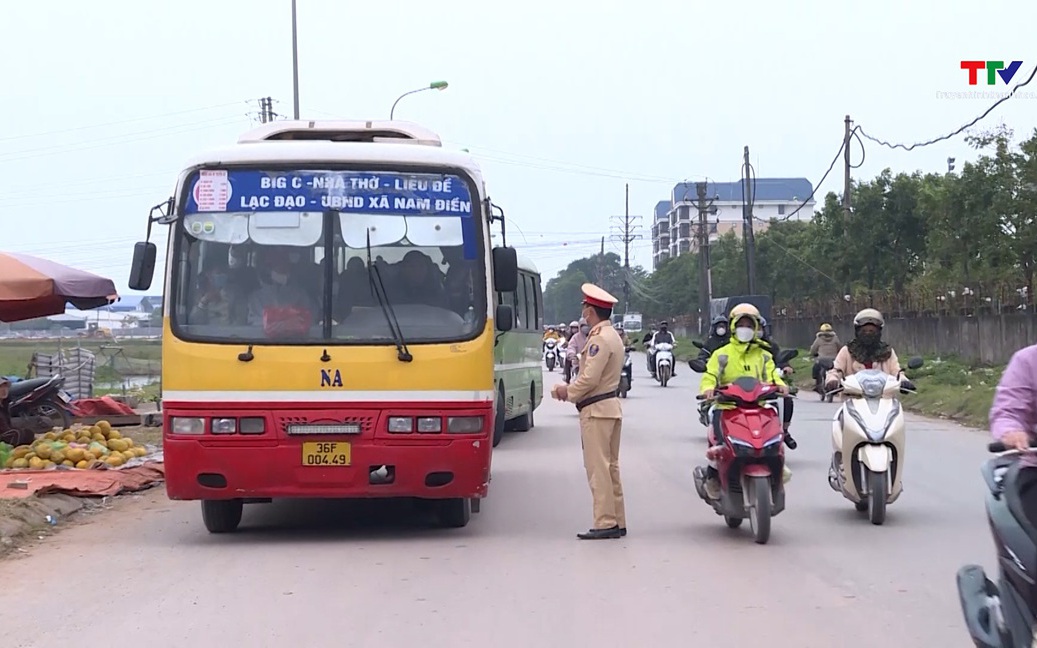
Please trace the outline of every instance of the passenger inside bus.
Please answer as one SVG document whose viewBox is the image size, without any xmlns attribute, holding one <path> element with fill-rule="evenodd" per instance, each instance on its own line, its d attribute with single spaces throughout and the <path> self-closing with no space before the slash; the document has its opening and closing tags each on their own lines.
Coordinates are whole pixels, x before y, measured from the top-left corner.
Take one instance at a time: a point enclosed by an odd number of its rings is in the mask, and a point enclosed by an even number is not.
<svg viewBox="0 0 1037 648">
<path fill-rule="evenodd" d="M 441 280 L 437 275 L 437 270 L 429 257 L 418 250 L 410 250 L 404 257 L 399 265 L 393 286 L 389 296 L 393 302 L 403 304 L 417 304 L 447 308 L 448 304 Z"/>
<path fill-rule="evenodd" d="M 265 326 L 272 313 L 292 309 L 307 322 L 306 326 L 312 326 L 316 320 L 319 313 L 318 304 L 300 278 L 293 273 L 293 267 L 285 249 L 272 247 L 260 251 L 259 268 L 260 287 L 251 294 L 248 303 L 248 323 L 254 326 Z"/>
<path fill-rule="evenodd" d="M 214 264 L 200 276 L 199 287 L 200 297 L 190 315 L 191 322 L 196 324 L 229 326 L 234 325 L 244 325 L 247 320 L 247 305 L 242 293 L 231 283 L 231 274 L 227 266 L 219 263 L 218 259 L 213 259 L 209 262 Z"/>
</svg>

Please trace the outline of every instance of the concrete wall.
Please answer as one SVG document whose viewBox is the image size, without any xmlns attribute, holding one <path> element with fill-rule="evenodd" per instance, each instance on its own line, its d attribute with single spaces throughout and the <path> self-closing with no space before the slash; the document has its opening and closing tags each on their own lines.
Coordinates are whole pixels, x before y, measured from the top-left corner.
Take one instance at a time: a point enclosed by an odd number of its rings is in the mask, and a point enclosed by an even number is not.
<svg viewBox="0 0 1037 648">
<path fill-rule="evenodd" d="M 1037 317 L 1032 314 L 1013 314 L 1009 315 L 983 315 L 971 317 L 934 317 L 886 320 L 884 339 L 894 346 L 901 358 L 916 354 L 952 355 L 983 364 L 1005 364 L 1016 350 L 1037 342 Z M 773 336 L 781 346 L 807 348 L 811 345 L 821 321 L 802 319 L 776 319 L 772 322 Z M 853 336 L 853 329 L 851 320 L 829 320 L 844 344 Z"/>
</svg>

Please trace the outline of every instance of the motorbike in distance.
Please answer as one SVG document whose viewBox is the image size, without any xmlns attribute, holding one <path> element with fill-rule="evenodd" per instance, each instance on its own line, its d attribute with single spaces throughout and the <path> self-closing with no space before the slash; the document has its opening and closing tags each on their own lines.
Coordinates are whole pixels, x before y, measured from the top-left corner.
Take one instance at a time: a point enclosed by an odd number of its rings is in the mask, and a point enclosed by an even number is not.
<svg viewBox="0 0 1037 648">
<path fill-rule="evenodd" d="M 547 368 L 549 372 L 553 372 L 554 368 L 558 362 L 557 341 L 554 339 L 549 339 L 545 341 L 545 346 L 544 357 Z"/>
<path fill-rule="evenodd" d="M 701 466 L 695 468 L 694 477 L 696 490 L 701 499 L 712 507 L 717 515 L 723 516 L 728 527 L 737 529 L 748 516 L 756 544 L 764 544 L 769 540 L 772 518 L 785 510 L 784 471 L 784 431 L 776 402 L 783 398 L 777 385 L 763 383 L 752 377 L 742 376 L 730 384 L 717 387 L 712 402 L 716 404 L 729 404 L 735 407 L 720 410 L 719 428 L 709 424 L 708 432 L 720 484 L 720 498 L 712 499 L 704 488 L 708 472 Z M 786 362 L 796 355 L 796 350 L 785 350 L 778 357 Z M 723 375 L 728 359 L 726 355 L 720 355 L 718 375 Z M 701 360 L 695 359 L 697 365 L 703 364 Z M 699 394 L 698 399 L 709 403 Z"/>
<path fill-rule="evenodd" d="M 832 393 L 842 392 L 846 398 L 833 418 L 832 427 L 833 456 L 829 477 L 830 487 L 854 503 L 859 512 L 868 512 L 871 524 L 880 525 L 885 521 L 887 505 L 896 501 L 902 493 L 902 481 L 905 452 L 905 414 L 897 397 L 898 393 L 912 393 L 914 388 L 905 388 L 898 377 L 889 375 L 877 369 L 865 369 L 844 378 L 839 386 Z M 908 369 L 919 369 L 925 363 L 919 356 L 908 361 Z"/>
<path fill-rule="evenodd" d="M 624 364 L 621 373 L 619 387 L 618 391 L 621 398 L 627 398 L 627 395 L 631 388 L 632 384 L 632 357 L 631 353 L 635 350 L 633 346 L 625 346 L 625 353 Z"/>
<path fill-rule="evenodd" d="M 826 373 L 834 367 L 834 363 L 833 359 L 827 358 L 817 358 L 815 361 L 815 372 L 819 366 L 818 377 L 815 378 L 815 390 L 820 396 L 821 401 L 831 403 L 834 396 L 834 392 L 826 393 L 824 389 L 825 377 Z"/>
<path fill-rule="evenodd" d="M 1035 622 L 1037 618 L 1037 586 L 1032 575 L 1037 571 L 1037 515 L 1033 504 L 1033 490 L 1037 483 L 1037 463 L 1034 459 L 1034 441 L 1029 452 L 1010 451 L 1001 441 L 988 444 L 989 452 L 1003 453 L 986 461 L 980 470 L 988 491 L 986 495 L 986 513 L 997 553 L 999 572 L 996 584 L 988 577 L 982 566 L 973 564 L 960 567 L 956 576 L 959 599 L 967 628 L 974 645 L 980 648 L 1028 648 L 1033 645 Z"/>
<path fill-rule="evenodd" d="M 674 359 L 673 348 L 673 344 L 663 342 L 653 345 L 652 350 L 654 353 L 656 373 L 656 380 L 665 388 L 672 376 Z"/>
</svg>

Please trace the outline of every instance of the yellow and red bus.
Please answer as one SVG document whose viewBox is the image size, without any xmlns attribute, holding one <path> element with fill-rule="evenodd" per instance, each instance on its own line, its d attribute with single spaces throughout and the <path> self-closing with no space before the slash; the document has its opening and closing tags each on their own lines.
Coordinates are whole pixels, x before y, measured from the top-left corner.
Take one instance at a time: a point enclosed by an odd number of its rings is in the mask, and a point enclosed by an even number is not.
<svg viewBox="0 0 1037 648">
<path fill-rule="evenodd" d="M 265 124 L 241 136 L 236 144 L 195 156 L 180 174 L 174 195 L 148 218 L 148 240 L 135 245 L 130 288 L 147 291 L 153 278 L 158 248 L 149 240 L 153 223 L 170 225 L 165 267 L 162 386 L 166 488 L 171 500 L 201 500 L 204 525 L 213 534 L 238 529 L 244 504 L 282 498 L 350 498 L 415 497 L 433 501 L 443 526 L 464 527 L 488 490 L 496 413 L 503 409 L 503 392 L 493 364 L 496 337 L 514 327 L 514 309 L 497 296 L 518 289 L 517 255 L 512 247 L 490 247 L 490 227 L 505 220 L 494 211 L 479 167 L 467 153 L 447 151 L 435 133 L 406 122 L 284 121 Z"/>
</svg>

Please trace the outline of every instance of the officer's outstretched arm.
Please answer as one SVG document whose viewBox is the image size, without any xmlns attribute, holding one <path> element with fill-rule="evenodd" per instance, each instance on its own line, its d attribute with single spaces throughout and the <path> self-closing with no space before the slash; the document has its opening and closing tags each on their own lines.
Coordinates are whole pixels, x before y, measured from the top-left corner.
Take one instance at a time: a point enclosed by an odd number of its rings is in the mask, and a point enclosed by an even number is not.
<svg viewBox="0 0 1037 648">
<path fill-rule="evenodd" d="M 601 345 L 599 336 L 595 336 L 588 339 L 587 344 L 587 352 L 581 361 L 582 365 L 576 381 L 569 385 L 567 392 L 569 402 L 576 403 L 589 396 L 595 395 L 600 392 L 600 386 L 603 369 L 611 353 Z"/>
</svg>

